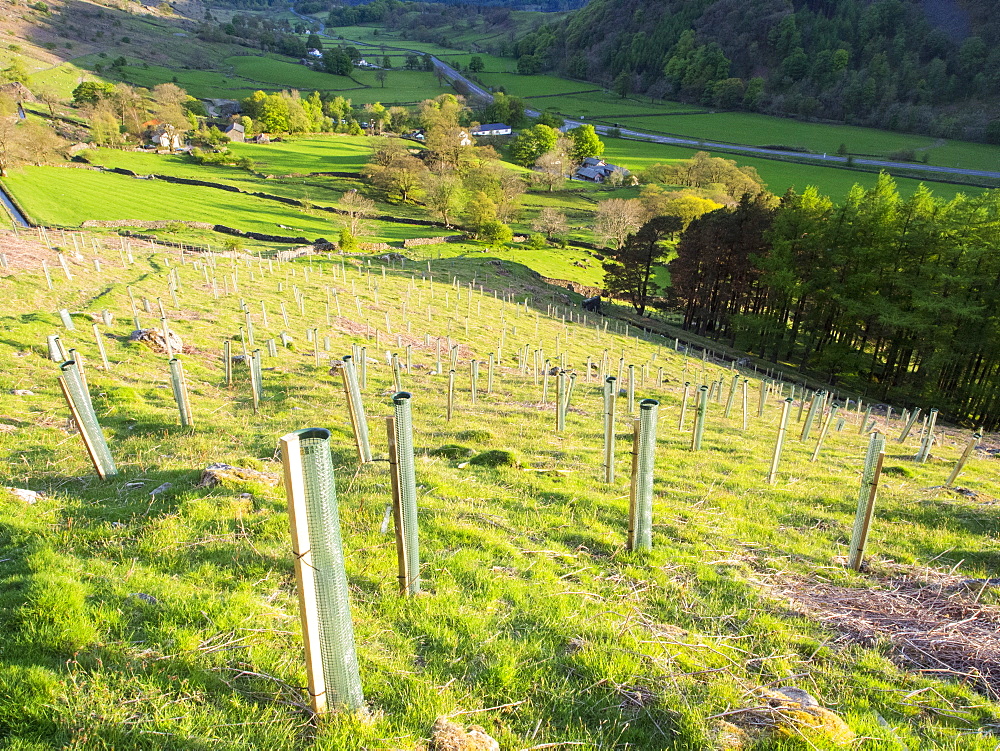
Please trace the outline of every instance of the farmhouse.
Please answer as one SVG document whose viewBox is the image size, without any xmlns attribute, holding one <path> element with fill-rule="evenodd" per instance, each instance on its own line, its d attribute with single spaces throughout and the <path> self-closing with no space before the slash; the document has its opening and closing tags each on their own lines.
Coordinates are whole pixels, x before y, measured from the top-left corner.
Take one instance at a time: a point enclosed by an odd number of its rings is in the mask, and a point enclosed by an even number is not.
<svg viewBox="0 0 1000 751">
<path fill-rule="evenodd" d="M 473 139 L 472 139 L 468 130 L 463 129 L 458 131 L 457 137 L 460 146 L 472 146 L 474 143 Z"/>
<path fill-rule="evenodd" d="M 163 150 L 172 151 L 181 149 L 183 142 L 182 134 L 174 125 L 167 123 L 163 123 L 157 120 L 153 120 L 144 124 L 146 129 L 145 132 L 146 138 L 149 144 L 159 150 Z"/>
<path fill-rule="evenodd" d="M 245 142 L 245 131 L 244 126 L 240 123 L 233 122 L 225 129 L 224 134 L 233 142 Z"/>
<path fill-rule="evenodd" d="M 574 178 L 584 180 L 601 183 L 608 179 L 613 173 L 617 172 L 621 173 L 623 177 L 627 177 L 631 172 L 624 168 L 594 157 L 587 157 L 583 161 L 581 166 L 574 175 Z"/>
<path fill-rule="evenodd" d="M 478 137 L 501 136 L 508 136 L 512 134 L 512 128 L 502 123 L 483 124 L 472 130 L 472 135 Z"/>
</svg>

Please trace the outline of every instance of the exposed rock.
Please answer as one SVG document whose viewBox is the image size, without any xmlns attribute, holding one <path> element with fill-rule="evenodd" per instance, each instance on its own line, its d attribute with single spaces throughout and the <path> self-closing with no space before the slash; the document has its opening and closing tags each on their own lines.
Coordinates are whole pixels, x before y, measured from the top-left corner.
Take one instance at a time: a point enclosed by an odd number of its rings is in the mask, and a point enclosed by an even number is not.
<svg viewBox="0 0 1000 751">
<path fill-rule="evenodd" d="M 173 484 L 166 482 L 157 487 L 151 491 L 150 490 L 150 495 L 153 496 L 159 495 L 165 492 L 171 488 Z"/>
<path fill-rule="evenodd" d="M 435 722 L 431 732 L 431 751 L 500 751 L 500 746 L 498 742 L 486 733 L 484 729 L 478 726 L 471 726 L 467 732 L 459 725 L 450 721 L 443 717 L 439 717 Z"/>
<path fill-rule="evenodd" d="M 165 353 L 167 349 L 163 333 L 160 329 L 151 328 L 149 329 L 142 329 L 133 331 L 129 338 L 132 341 L 142 343 L 150 347 L 154 352 Z M 182 339 L 173 331 L 169 331 L 169 341 L 171 349 L 174 353 L 179 353 L 183 352 L 183 344 Z"/>
<path fill-rule="evenodd" d="M 237 467 L 223 463 L 213 463 L 203 471 L 197 487 L 211 487 L 219 485 L 232 484 L 255 483 L 270 486 L 277 486 L 281 480 L 278 475 L 251 469 Z"/>
<path fill-rule="evenodd" d="M 766 737 L 787 738 L 818 736 L 837 745 L 849 745 L 855 741 L 857 735 L 838 715 L 820 705 L 814 697 L 803 690 L 791 687 L 783 687 L 777 690 L 763 688 L 756 691 L 760 705 L 731 713 L 728 722 L 717 725 L 718 740 L 721 747 L 735 749 L 748 748 L 759 740 Z"/>
<path fill-rule="evenodd" d="M 17 396 L 33 396 L 34 392 L 30 390 L 24 389 L 13 389 L 10 393 Z"/>
<path fill-rule="evenodd" d="M 158 600 L 154 597 L 150 595 L 139 592 L 134 593 L 130 593 L 129 597 L 137 599 L 145 603 L 152 605 L 158 604 Z"/>
<path fill-rule="evenodd" d="M 25 489 L 10 487 L 6 487 L 5 489 L 20 500 L 29 504 L 34 504 L 43 495 L 36 491 Z"/>
</svg>

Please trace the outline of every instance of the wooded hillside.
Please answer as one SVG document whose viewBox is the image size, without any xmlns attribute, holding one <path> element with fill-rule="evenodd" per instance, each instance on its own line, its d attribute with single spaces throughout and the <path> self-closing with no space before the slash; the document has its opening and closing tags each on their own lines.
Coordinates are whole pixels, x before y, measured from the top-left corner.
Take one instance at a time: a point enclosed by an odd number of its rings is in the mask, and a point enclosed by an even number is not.
<svg viewBox="0 0 1000 751">
<path fill-rule="evenodd" d="M 594 0 L 588 6 L 520 40 L 517 54 L 534 58 L 541 66 L 568 76 L 602 83 L 622 93 L 674 98 L 713 107 L 822 118 L 946 137 L 1000 142 L 1000 130 L 996 94 L 1000 80 L 1000 26 L 983 0 L 960 5 L 954 0 L 927 2 L 914 0 L 774 0 Z"/>
</svg>

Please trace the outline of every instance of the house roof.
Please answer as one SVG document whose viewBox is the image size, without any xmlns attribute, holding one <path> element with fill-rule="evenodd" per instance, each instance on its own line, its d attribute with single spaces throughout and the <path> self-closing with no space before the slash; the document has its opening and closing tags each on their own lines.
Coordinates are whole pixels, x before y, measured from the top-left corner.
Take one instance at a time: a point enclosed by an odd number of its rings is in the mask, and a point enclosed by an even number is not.
<svg viewBox="0 0 1000 751">
<path fill-rule="evenodd" d="M 620 166 L 609 163 L 605 163 L 602 167 L 606 174 L 616 171 L 620 171 L 625 174 L 629 174 L 629 170 Z"/>
<path fill-rule="evenodd" d="M 583 167 L 576 172 L 577 176 L 595 180 L 599 178 L 602 178 L 606 175 L 600 170 L 589 167 Z"/>
<path fill-rule="evenodd" d="M 240 133 L 245 133 L 244 127 L 241 123 L 237 123 L 233 122 L 225 130 L 226 133 L 233 131 L 236 131 Z"/>
<path fill-rule="evenodd" d="M 492 123 L 481 125 L 472 132 L 488 131 L 497 130 L 511 130 L 510 126 L 502 123 Z"/>
<path fill-rule="evenodd" d="M 583 159 L 583 165 L 588 167 L 592 167 L 601 166 L 605 164 L 601 159 L 593 157 L 587 157 Z"/>
</svg>

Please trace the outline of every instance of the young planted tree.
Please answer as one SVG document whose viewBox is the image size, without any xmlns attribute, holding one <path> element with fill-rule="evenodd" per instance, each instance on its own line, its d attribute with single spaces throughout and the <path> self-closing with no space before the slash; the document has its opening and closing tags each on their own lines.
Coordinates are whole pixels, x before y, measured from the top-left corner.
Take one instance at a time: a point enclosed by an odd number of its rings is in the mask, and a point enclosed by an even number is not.
<svg viewBox="0 0 1000 751">
<path fill-rule="evenodd" d="M 641 317 L 644 313 L 651 299 L 659 292 L 659 288 L 651 279 L 654 265 L 666 255 L 667 248 L 664 242 L 679 230 L 681 222 L 678 217 L 664 216 L 649 220 L 634 234 L 628 236 L 624 243 L 619 249 L 611 251 L 609 259 L 603 264 L 605 272 L 605 286 L 610 296 L 625 298 Z"/>
</svg>

